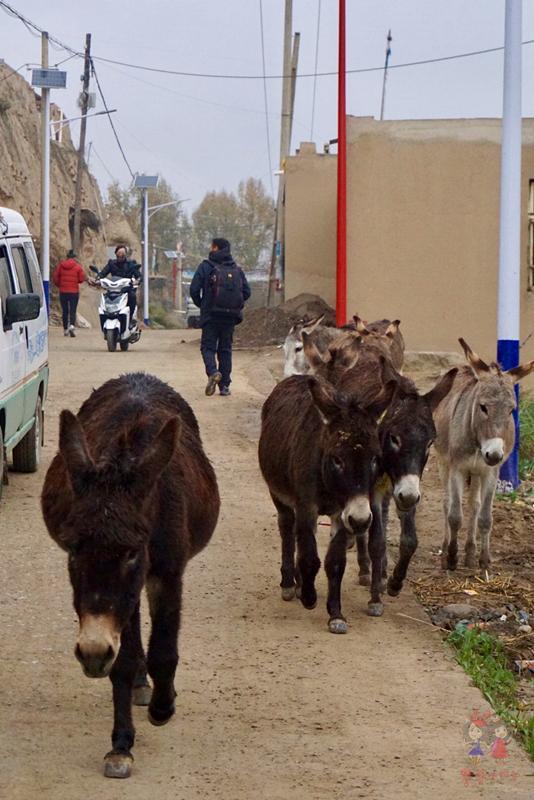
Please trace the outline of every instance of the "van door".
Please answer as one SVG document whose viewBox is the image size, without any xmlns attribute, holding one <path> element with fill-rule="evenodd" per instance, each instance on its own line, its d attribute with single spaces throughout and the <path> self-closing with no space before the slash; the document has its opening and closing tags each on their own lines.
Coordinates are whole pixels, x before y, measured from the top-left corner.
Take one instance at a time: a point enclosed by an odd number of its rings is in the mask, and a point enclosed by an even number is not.
<svg viewBox="0 0 534 800">
<path fill-rule="evenodd" d="M 39 386 L 39 371 L 46 362 L 48 357 L 47 346 L 47 339 L 48 331 L 46 305 L 44 301 L 44 293 L 36 257 L 31 240 L 15 240 L 10 240 L 11 253 L 20 292 L 37 293 L 40 298 L 40 313 L 38 318 L 23 322 L 24 328 L 26 348 L 25 361 L 25 372 L 24 421 L 27 422 L 34 414 L 37 401 Z"/>
<path fill-rule="evenodd" d="M 18 323 L 9 327 L 5 326 L 6 300 L 8 296 L 16 293 L 16 286 L 12 269 L 8 255 L 7 244 L 0 244 L 0 293 L 1 313 L 0 336 L 0 405 L 4 408 L 5 418 L 4 440 L 8 441 L 23 424 L 24 416 L 24 384 L 26 365 L 26 342 L 24 324 Z"/>
</svg>

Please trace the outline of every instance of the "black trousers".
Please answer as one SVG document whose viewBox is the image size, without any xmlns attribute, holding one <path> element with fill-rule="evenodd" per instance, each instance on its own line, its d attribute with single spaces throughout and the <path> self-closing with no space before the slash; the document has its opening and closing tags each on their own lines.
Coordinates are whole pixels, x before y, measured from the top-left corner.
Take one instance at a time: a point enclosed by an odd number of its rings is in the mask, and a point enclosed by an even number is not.
<svg viewBox="0 0 534 800">
<path fill-rule="evenodd" d="M 76 321 L 76 312 L 79 299 L 79 293 L 66 293 L 60 292 L 60 302 L 62 310 L 62 321 L 64 330 L 68 329 L 69 325 L 75 325 Z"/>
<path fill-rule="evenodd" d="M 232 358 L 232 345 L 235 322 L 217 321 L 212 320 L 204 324 L 202 328 L 201 345 L 201 352 L 208 377 L 219 370 L 222 376 L 220 387 L 228 387 L 231 382 Z"/>
</svg>

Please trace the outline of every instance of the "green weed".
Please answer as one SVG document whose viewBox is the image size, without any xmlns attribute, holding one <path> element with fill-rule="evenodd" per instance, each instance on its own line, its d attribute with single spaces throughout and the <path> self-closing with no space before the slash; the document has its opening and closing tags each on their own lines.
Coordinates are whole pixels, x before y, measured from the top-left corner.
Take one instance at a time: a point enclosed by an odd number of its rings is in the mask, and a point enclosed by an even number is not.
<svg viewBox="0 0 534 800">
<path fill-rule="evenodd" d="M 455 652 L 456 660 L 465 670 L 501 719 L 519 736 L 530 757 L 534 760 L 534 717 L 531 713 L 520 710 L 517 695 L 518 679 L 509 668 L 504 646 L 497 639 L 482 631 L 474 628 L 470 630 L 455 631 L 446 639 Z"/>
</svg>

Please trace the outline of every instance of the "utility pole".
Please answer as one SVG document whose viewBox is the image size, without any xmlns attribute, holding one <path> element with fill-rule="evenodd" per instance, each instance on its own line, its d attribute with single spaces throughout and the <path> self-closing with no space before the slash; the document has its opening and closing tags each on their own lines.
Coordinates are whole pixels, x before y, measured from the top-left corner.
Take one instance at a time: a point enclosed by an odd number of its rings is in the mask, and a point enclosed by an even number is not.
<svg viewBox="0 0 534 800">
<path fill-rule="evenodd" d="M 337 168 L 337 248 L 336 271 L 336 321 L 339 328 L 346 323 L 347 309 L 347 176 L 346 149 L 346 0 L 339 0 L 339 38 L 338 61 L 338 145 Z"/>
<path fill-rule="evenodd" d="M 285 0 L 284 31 L 283 75 L 282 96 L 282 110 L 281 117 L 279 179 L 276 209 L 274 238 L 269 281 L 268 304 L 271 305 L 272 295 L 272 283 L 277 261 L 280 267 L 280 276 L 283 288 L 282 300 L 285 292 L 285 239 L 284 210 L 285 178 L 284 173 L 285 163 L 290 151 L 292 116 L 291 108 L 292 102 L 292 0 Z"/>
<path fill-rule="evenodd" d="M 91 56 L 90 58 L 91 40 L 91 35 L 89 32 L 86 36 L 83 82 L 81 112 L 82 116 L 80 130 L 80 137 L 78 153 L 76 182 L 75 187 L 74 214 L 72 240 L 72 249 L 77 253 L 80 246 L 81 233 L 80 230 L 81 206 L 83 174 L 84 157 L 86 134 L 86 120 L 88 108 L 89 95 L 88 91 L 90 78 Z"/>
<path fill-rule="evenodd" d="M 521 58 L 522 0 L 506 0 L 505 13 L 505 34 L 501 163 L 500 208 L 500 246 L 499 255 L 497 359 L 504 369 L 514 368 L 519 362 L 520 312 L 521 213 Z M 518 413 L 516 408 L 514 415 L 516 434 L 514 450 L 500 471 L 501 491 L 508 492 L 519 486 L 519 434 Z M 515 398 L 519 399 L 517 386 Z"/>
<path fill-rule="evenodd" d="M 387 36 L 386 51 L 384 71 L 382 91 L 381 107 L 380 116 L 380 120 L 382 121 L 384 117 L 385 100 L 386 90 L 386 85 L 388 70 L 389 60 L 391 53 L 391 44 L 392 38 L 390 29 Z"/>
<path fill-rule="evenodd" d="M 300 32 L 295 32 L 293 39 L 293 44 L 291 64 L 291 84 L 290 107 L 289 141 L 291 142 L 293 126 L 294 110 L 296 91 L 296 85 L 298 65 L 300 38 Z"/>
<path fill-rule="evenodd" d="M 143 268 L 143 321 L 146 326 L 150 325 L 149 310 L 149 265 L 148 220 L 148 188 L 142 188 L 142 221 L 143 243 L 143 254 L 142 258 Z"/>
<path fill-rule="evenodd" d="M 50 147 L 50 89 L 42 87 L 41 92 L 41 191 L 40 226 L 40 256 L 45 298 L 48 312 L 50 308 L 49 286 L 50 278 Z M 49 64 L 48 57 L 48 33 L 43 31 L 41 36 L 42 52 L 41 64 L 43 70 L 48 69 Z"/>
</svg>

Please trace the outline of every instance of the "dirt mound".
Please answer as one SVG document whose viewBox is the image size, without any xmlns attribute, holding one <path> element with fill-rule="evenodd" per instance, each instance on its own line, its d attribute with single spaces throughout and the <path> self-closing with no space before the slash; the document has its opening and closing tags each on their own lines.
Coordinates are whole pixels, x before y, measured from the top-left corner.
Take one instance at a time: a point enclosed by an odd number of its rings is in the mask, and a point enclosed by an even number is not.
<svg viewBox="0 0 534 800">
<path fill-rule="evenodd" d="M 244 322 L 236 329 L 236 345 L 246 347 L 250 347 L 282 344 L 291 326 L 301 319 L 310 319 L 321 314 L 325 314 L 325 324 L 335 324 L 335 312 L 321 297 L 311 294 L 303 293 L 277 307 L 254 309 L 245 314 Z"/>
</svg>

